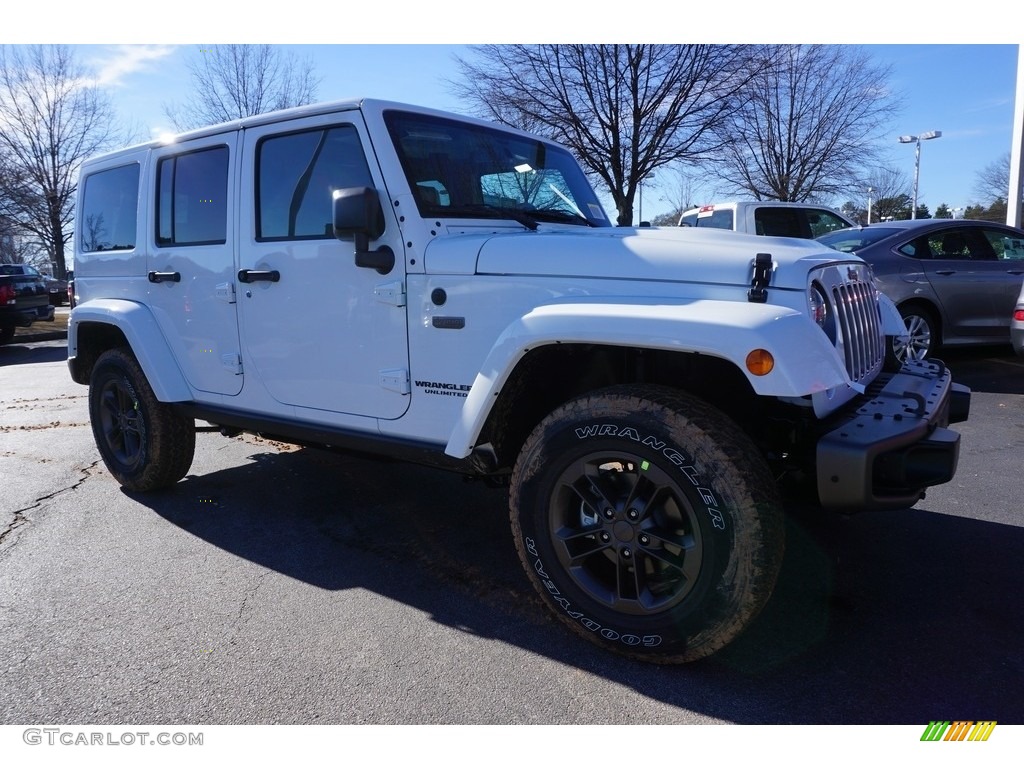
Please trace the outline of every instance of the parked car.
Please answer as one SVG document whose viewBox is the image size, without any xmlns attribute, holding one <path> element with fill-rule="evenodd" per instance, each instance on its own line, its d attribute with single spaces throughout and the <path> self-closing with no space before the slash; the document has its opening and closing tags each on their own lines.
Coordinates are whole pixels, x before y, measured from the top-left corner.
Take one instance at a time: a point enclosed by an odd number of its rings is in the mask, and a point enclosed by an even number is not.
<svg viewBox="0 0 1024 768">
<path fill-rule="evenodd" d="M 42 276 L 34 269 L 24 270 L 25 265 L 0 264 L 0 345 L 10 342 L 14 338 L 17 327 L 28 327 L 37 321 L 52 320 L 54 312 L 53 306 L 48 300 L 46 284 Z"/>
<path fill-rule="evenodd" d="M 61 306 L 67 302 L 68 288 L 68 281 L 45 275 L 43 277 L 46 282 L 51 304 L 57 306 Z"/>
<path fill-rule="evenodd" d="M 1010 324 L 1011 343 L 1018 356 L 1024 357 L 1024 284 L 1022 284 L 1021 290 L 1016 303 Z"/>
<path fill-rule="evenodd" d="M 944 345 L 999 343 L 1009 340 L 1009 321 L 1019 294 L 1024 273 L 1024 230 L 988 221 L 937 219 L 917 219 L 882 223 L 838 231 L 818 237 L 818 241 L 843 252 L 858 254 L 872 265 L 878 286 L 898 306 L 909 335 L 903 339 L 893 337 L 889 350 L 890 360 L 921 360 L 933 355 Z"/>
<path fill-rule="evenodd" d="M 66 289 L 67 295 L 67 300 L 70 308 L 74 308 L 76 304 L 75 293 L 74 274 L 74 270 L 68 270 L 67 275 L 67 285 Z"/>
<path fill-rule="evenodd" d="M 50 303 L 58 306 L 65 303 L 67 295 L 67 285 L 66 281 L 55 278 L 49 275 L 43 274 L 33 266 L 25 264 L 4 264 L 4 274 L 11 275 L 20 275 L 41 278 L 45 283 Z"/>
<path fill-rule="evenodd" d="M 769 236 L 779 236 L 811 239 L 835 230 L 852 227 L 857 224 L 835 210 L 816 204 L 773 201 L 732 202 L 694 207 L 682 213 L 678 226 L 706 227 Z"/>
</svg>

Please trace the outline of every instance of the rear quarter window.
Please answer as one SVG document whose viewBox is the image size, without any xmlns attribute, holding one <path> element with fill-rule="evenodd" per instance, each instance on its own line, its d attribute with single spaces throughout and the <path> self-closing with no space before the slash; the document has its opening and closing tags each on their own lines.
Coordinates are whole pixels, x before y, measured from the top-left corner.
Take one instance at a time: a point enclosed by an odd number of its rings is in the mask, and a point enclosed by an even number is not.
<svg viewBox="0 0 1024 768">
<path fill-rule="evenodd" d="M 139 182 L 139 164 L 132 163 L 127 165 L 95 172 L 84 178 L 79 238 L 79 244 L 83 252 L 92 252 L 135 249 Z"/>
</svg>

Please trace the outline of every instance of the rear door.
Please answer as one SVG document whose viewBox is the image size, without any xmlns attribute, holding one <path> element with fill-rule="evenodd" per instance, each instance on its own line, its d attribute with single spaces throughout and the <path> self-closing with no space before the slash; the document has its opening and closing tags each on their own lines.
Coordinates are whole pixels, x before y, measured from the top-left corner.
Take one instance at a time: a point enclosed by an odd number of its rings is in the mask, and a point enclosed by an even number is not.
<svg viewBox="0 0 1024 768">
<path fill-rule="evenodd" d="M 944 338 L 955 338 L 1004 340 L 1020 285 L 1020 272 L 1010 274 L 1006 263 L 998 258 L 984 227 L 978 226 L 959 226 L 935 230 L 926 236 L 931 258 L 921 261 L 926 276 L 943 308 L 944 320 Z"/>
<path fill-rule="evenodd" d="M 237 133 L 229 133 L 162 147 L 154 151 L 153 208 L 149 213 L 148 254 L 149 303 L 185 377 L 192 386 L 204 392 L 232 395 L 239 393 L 243 383 L 234 287 L 235 255 L 235 208 L 228 202 L 234 199 Z"/>
</svg>

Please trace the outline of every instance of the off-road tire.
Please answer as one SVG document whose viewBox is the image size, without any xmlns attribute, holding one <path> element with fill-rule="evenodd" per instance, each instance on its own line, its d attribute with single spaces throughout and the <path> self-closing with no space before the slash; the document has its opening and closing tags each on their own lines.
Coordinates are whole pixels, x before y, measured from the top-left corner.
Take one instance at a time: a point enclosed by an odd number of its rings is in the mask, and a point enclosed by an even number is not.
<svg viewBox="0 0 1024 768">
<path fill-rule="evenodd" d="M 134 355 L 126 347 L 106 351 L 98 359 L 91 375 L 89 391 L 89 409 L 94 438 L 107 469 L 124 488 L 133 491 L 150 491 L 168 487 L 184 477 L 193 462 L 195 444 L 194 421 L 178 415 L 170 406 L 157 400 Z"/>
<path fill-rule="evenodd" d="M 783 558 L 784 530 L 781 500 L 770 472 L 754 445 L 732 420 L 703 401 L 663 386 L 623 386 L 598 391 L 566 403 L 543 420 L 526 441 L 513 471 L 510 489 L 511 520 L 517 552 L 537 592 L 562 623 L 587 639 L 618 654 L 660 663 L 683 663 L 706 657 L 730 643 L 755 619 L 772 593 Z"/>
</svg>

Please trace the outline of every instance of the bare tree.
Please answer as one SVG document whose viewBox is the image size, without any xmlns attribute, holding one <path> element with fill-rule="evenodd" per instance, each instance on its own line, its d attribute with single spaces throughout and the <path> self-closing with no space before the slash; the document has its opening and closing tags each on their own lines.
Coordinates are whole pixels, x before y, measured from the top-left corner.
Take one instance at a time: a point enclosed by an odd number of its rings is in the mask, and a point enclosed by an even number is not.
<svg viewBox="0 0 1024 768">
<path fill-rule="evenodd" d="M 876 140 L 895 112 L 896 97 L 885 88 L 890 69 L 873 65 L 863 50 L 852 46 L 820 45 L 784 45 L 775 47 L 775 55 L 766 58 L 767 66 L 756 73 L 749 92 L 750 96 L 733 115 L 731 130 L 732 141 L 726 145 L 721 168 L 722 177 L 737 190 L 761 200 L 802 201 L 845 193 L 860 170 L 875 161 L 878 152 Z"/>
<path fill-rule="evenodd" d="M 976 174 L 976 182 L 974 191 L 981 203 L 991 203 L 997 200 L 1006 200 L 1009 189 L 1010 165 L 1011 161 L 1009 151 L 1002 156 L 989 164 Z"/>
<path fill-rule="evenodd" d="M 857 221 L 867 224 L 880 221 L 886 218 L 901 218 L 904 212 L 909 217 L 912 184 L 905 171 L 898 168 L 880 166 L 872 169 L 869 174 L 854 181 L 851 188 L 855 191 L 856 197 L 844 203 L 841 209 L 847 216 Z M 871 202 L 871 221 L 868 221 L 867 200 L 870 195 Z"/>
<path fill-rule="evenodd" d="M 188 65 L 192 81 L 192 97 L 182 105 L 164 105 L 165 113 L 179 131 L 219 123 L 285 108 L 303 105 L 315 101 L 320 79 L 315 76 L 311 62 L 298 59 L 276 45 L 203 45 L 194 53 Z"/>
<path fill-rule="evenodd" d="M 30 238 L 46 252 L 59 278 L 66 275 L 66 247 L 71 237 L 78 169 L 82 161 L 118 141 L 114 112 L 106 95 L 88 84 L 85 70 L 77 64 L 69 47 L 57 45 L 5 46 L 0 50 L 0 169 L 0 212 L 15 224 L 19 235 Z"/>
<path fill-rule="evenodd" d="M 759 69 L 759 48 L 748 46 L 703 45 L 491 45 L 475 46 L 472 59 L 457 58 L 462 80 L 451 84 L 455 94 L 468 102 L 477 114 L 504 124 L 545 134 L 570 148 L 588 172 L 607 186 L 617 210 L 618 224 L 632 224 L 634 199 L 640 183 L 658 169 L 677 162 L 695 163 L 721 149 L 723 138 L 719 129 L 742 97 L 745 82 Z"/>
<path fill-rule="evenodd" d="M 714 186 L 715 180 L 699 169 L 677 166 L 659 173 L 659 179 L 663 182 L 658 186 L 662 194 L 661 200 L 670 205 L 669 211 L 653 218 L 651 223 L 656 226 L 676 226 L 682 213 L 693 207 L 714 202 L 719 193 Z"/>
</svg>

